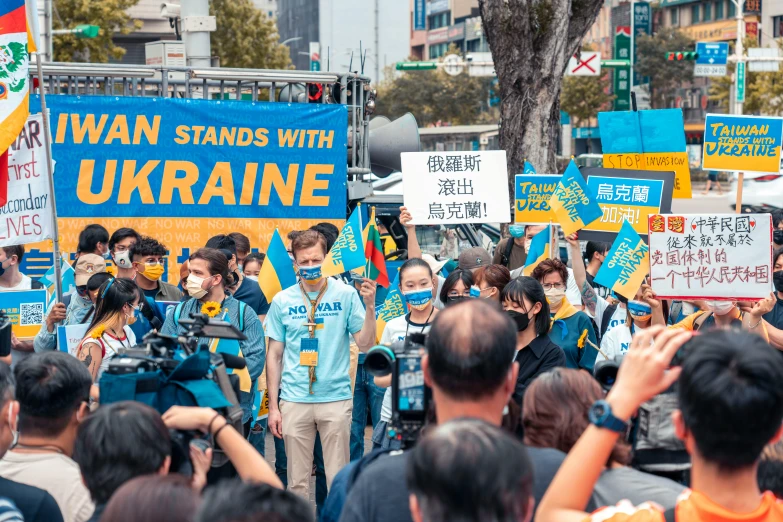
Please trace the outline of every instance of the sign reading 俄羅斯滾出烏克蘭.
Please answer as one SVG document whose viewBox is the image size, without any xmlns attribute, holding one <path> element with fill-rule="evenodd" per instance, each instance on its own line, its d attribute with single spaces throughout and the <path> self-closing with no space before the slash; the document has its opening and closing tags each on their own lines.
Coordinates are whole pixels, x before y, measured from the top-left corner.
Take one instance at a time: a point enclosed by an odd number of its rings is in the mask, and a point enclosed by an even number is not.
<svg viewBox="0 0 783 522">
<path fill-rule="evenodd" d="M 718 170 L 738 172 L 780 172 L 781 144 L 783 138 L 783 118 L 775 117 L 761 117 L 717 114 L 707 114 L 704 135 L 702 168 L 706 170 Z"/>
<path fill-rule="evenodd" d="M 650 274 L 652 288 L 659 298 L 674 299 L 708 299 L 747 300 L 766 298 L 772 291 L 772 227 L 770 214 L 712 214 L 708 215 L 658 214 L 649 217 Z"/>
</svg>

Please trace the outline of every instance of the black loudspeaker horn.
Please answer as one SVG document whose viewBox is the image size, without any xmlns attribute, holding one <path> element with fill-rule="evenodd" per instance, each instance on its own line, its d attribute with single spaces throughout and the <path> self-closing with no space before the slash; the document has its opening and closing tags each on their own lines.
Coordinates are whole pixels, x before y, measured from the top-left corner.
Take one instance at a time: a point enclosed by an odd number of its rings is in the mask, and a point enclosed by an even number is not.
<svg viewBox="0 0 783 522">
<path fill-rule="evenodd" d="M 380 178 L 384 178 L 401 169 L 401 161 L 400 154 L 404 152 L 420 152 L 420 143 L 418 125 L 415 118 L 410 112 L 403 116 L 393 121 L 383 116 L 379 116 L 372 119 L 369 124 L 369 149 L 371 168 L 374 175 Z"/>
</svg>

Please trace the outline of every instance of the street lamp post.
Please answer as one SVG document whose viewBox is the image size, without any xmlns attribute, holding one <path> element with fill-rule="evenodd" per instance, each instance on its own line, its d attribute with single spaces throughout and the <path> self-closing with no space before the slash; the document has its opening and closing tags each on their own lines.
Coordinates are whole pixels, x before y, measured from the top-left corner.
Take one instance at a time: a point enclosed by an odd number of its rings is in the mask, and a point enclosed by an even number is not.
<svg viewBox="0 0 783 522">
<path fill-rule="evenodd" d="M 299 36 L 297 37 L 295 37 L 284 40 L 284 41 L 280 44 L 284 46 L 292 42 L 301 40 L 304 37 Z"/>
</svg>

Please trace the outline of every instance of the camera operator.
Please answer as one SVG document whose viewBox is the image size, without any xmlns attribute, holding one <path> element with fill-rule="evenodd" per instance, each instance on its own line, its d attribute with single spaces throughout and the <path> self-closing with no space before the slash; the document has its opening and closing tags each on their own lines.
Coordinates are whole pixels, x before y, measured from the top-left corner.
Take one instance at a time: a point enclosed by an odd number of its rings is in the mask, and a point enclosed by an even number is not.
<svg viewBox="0 0 783 522">
<path fill-rule="evenodd" d="M 62 522 L 63 520 L 60 509 L 51 494 L 41 489 L 0 477 L 0 496 L 12 501 L 24 517 L 27 522 Z M 0 362 L 0 459 L 4 456 L 13 442 L 19 406 L 14 399 L 14 390 L 15 384 L 11 368 L 6 364 Z M 5 520 L 1 514 L 0 520 Z"/>
<path fill-rule="evenodd" d="M 16 398 L 19 403 L 18 424 L 18 443 L 0 461 L 0 476 L 48 491 L 57 502 L 65 522 L 86 522 L 95 510 L 88 491 L 84 485 L 78 466 L 71 458 L 78 427 L 89 411 L 88 404 L 92 379 L 86 367 L 73 356 L 62 352 L 48 352 L 43 354 L 35 354 L 23 361 L 15 368 Z"/>
<path fill-rule="evenodd" d="M 500 427 L 505 407 L 516 387 L 518 367 L 513 361 L 516 348 L 516 330 L 510 318 L 494 306 L 483 301 L 473 300 L 446 308 L 437 315 L 426 342 L 427 353 L 421 362 L 425 383 L 431 388 L 438 424 L 464 417 L 480 419 Z M 409 452 L 381 456 L 361 471 L 361 478 L 352 484 L 342 510 L 340 522 L 398 522 L 412 520 L 408 505 L 409 492 L 406 483 L 406 466 Z"/>
<path fill-rule="evenodd" d="M 79 465 L 84 480 L 96 505 L 95 513 L 89 522 L 98 522 L 109 500 L 122 485 L 134 478 L 145 475 L 160 474 L 164 475 L 170 472 L 172 449 L 169 429 L 191 430 L 209 434 L 221 445 L 242 479 L 266 483 L 279 488 L 282 484 L 262 456 L 215 411 L 207 408 L 171 407 L 162 418 L 157 411 L 139 402 L 125 401 L 102 406 L 85 420 L 79 428 L 74 447 L 74 459 Z M 194 470 L 192 486 L 200 492 L 206 482 L 206 476 L 211 460 L 211 450 L 204 452 L 194 445 L 189 448 Z"/>
</svg>

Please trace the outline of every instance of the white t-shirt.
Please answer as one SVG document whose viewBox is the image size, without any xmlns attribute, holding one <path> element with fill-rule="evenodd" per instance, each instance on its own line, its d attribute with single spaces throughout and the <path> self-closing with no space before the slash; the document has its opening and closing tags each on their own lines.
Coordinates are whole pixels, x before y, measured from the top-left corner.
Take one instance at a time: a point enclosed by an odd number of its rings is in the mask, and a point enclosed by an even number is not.
<svg viewBox="0 0 783 522">
<path fill-rule="evenodd" d="M 106 330 L 99 339 L 88 338 L 82 342 L 83 346 L 92 343 L 97 344 L 101 347 L 103 355 L 97 378 L 95 382 L 98 383 L 103 373 L 108 369 L 110 361 L 122 351 L 131 348 L 136 345 L 136 340 L 135 335 L 127 324 L 124 328 L 125 338 L 120 339 L 111 334 Z"/>
<path fill-rule="evenodd" d="M 618 356 L 626 354 L 630 346 L 632 339 L 631 330 L 623 324 L 608 330 L 602 339 L 600 344 L 601 350 L 609 359 L 616 359 Z M 596 363 L 606 359 L 600 351 L 596 356 Z"/>
<path fill-rule="evenodd" d="M 86 522 L 92 515 L 94 508 L 89 492 L 83 483 L 81 473 L 78 464 L 67 456 L 57 453 L 24 453 L 8 451 L 0 462 L 0 475 L 4 478 L 46 490 L 56 501 L 60 509 L 65 522 Z"/>
<path fill-rule="evenodd" d="M 409 322 L 409 313 L 391 320 L 386 325 L 381 338 L 380 344 L 387 346 L 397 341 L 405 340 L 406 335 L 413 333 L 428 333 L 431 327 L 431 323 L 424 325 L 417 323 Z M 392 411 L 392 389 L 390 385 L 385 392 L 381 410 L 381 421 L 387 422 L 391 421 Z"/>
<path fill-rule="evenodd" d="M 626 306 L 622 303 L 618 303 L 614 312 L 611 317 L 609 324 L 604 335 L 606 335 L 617 326 L 625 326 L 627 319 L 627 313 Z M 598 328 L 597 333 L 600 334 L 602 327 L 604 312 L 611 304 L 605 299 L 596 294 L 597 299 L 596 306 L 596 313 L 594 319 Z"/>
<path fill-rule="evenodd" d="M 22 276 L 20 283 L 13 287 L 0 287 L 0 291 L 11 291 L 30 290 L 32 281 L 31 278 L 23 274 L 19 274 Z"/>
</svg>

